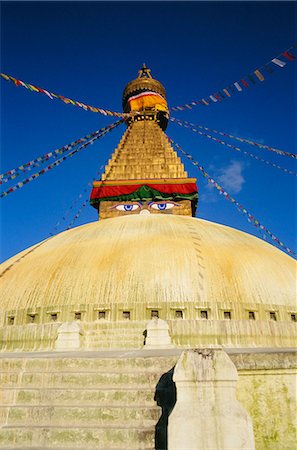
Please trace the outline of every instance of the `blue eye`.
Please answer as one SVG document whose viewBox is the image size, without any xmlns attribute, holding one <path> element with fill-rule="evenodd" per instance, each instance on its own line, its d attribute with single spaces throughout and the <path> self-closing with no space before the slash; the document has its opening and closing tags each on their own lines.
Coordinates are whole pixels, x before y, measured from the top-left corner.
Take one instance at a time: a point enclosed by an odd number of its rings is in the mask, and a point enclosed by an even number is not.
<svg viewBox="0 0 297 450">
<path fill-rule="evenodd" d="M 175 206 L 179 206 L 179 205 L 173 202 L 160 203 L 156 202 L 151 204 L 150 203 L 150 207 L 154 209 L 156 209 L 162 211 L 170 209 L 174 207 Z"/>
<path fill-rule="evenodd" d="M 126 211 L 128 212 L 133 211 L 139 208 L 141 206 L 137 204 L 120 204 L 114 207 L 117 208 L 115 209 L 122 211 Z"/>
</svg>

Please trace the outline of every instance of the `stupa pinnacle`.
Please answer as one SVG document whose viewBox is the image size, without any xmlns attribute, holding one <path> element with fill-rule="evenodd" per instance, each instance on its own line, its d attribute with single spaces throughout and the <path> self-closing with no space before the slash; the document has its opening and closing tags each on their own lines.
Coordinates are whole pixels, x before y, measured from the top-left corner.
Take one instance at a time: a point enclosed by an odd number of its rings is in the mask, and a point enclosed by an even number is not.
<svg viewBox="0 0 297 450">
<path fill-rule="evenodd" d="M 169 143 L 164 131 L 167 126 L 169 114 L 166 98 L 166 93 L 163 85 L 152 77 L 151 72 L 145 65 L 139 70 L 137 78 L 128 83 L 123 92 L 123 111 L 134 113 L 127 122 L 128 127 L 109 161 L 101 180 L 94 182 L 90 202 L 98 211 L 101 219 L 130 214 L 149 213 L 155 214 L 162 213 L 178 215 L 194 216 L 196 209 L 198 198 L 196 179 L 189 178 L 180 159 Z"/>
</svg>

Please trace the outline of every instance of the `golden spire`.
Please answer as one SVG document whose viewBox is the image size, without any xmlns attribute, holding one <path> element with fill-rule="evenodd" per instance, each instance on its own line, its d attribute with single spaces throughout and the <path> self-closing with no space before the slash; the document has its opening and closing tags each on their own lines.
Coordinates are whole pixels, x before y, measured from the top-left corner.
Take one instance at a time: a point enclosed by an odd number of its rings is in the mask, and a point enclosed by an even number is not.
<svg viewBox="0 0 297 450">
<path fill-rule="evenodd" d="M 93 206 L 98 209 L 100 218 L 109 218 L 128 214 L 149 213 L 153 214 L 161 213 L 193 216 L 195 212 L 198 198 L 196 179 L 189 178 L 180 159 L 170 144 L 164 132 L 167 126 L 169 115 L 165 90 L 162 84 L 153 78 L 150 71 L 144 63 L 138 73 L 138 77 L 127 84 L 123 94 L 123 111 L 134 113 L 127 122 L 128 127 L 107 165 L 100 181 L 94 182 L 90 201 Z"/>
<path fill-rule="evenodd" d="M 104 174 L 101 180 L 128 180 L 151 179 L 187 178 L 187 173 L 184 169 L 184 166 L 161 129 L 149 116 L 146 120 L 132 122 L 128 129 L 127 129 L 109 161 Z"/>
</svg>

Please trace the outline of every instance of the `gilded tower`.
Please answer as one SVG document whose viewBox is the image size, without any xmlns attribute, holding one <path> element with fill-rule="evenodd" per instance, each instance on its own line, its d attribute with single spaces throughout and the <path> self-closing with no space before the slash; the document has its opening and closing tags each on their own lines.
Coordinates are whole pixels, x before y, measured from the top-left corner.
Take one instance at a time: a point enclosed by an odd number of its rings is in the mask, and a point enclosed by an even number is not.
<svg viewBox="0 0 297 450">
<path fill-rule="evenodd" d="M 131 113 L 131 117 L 127 120 L 127 128 L 105 169 L 101 180 L 94 182 L 91 197 L 91 204 L 98 209 L 100 219 L 102 219 L 131 214 L 169 214 L 191 216 L 195 216 L 198 198 L 196 179 L 189 178 L 180 159 L 169 143 L 164 132 L 167 126 L 169 115 L 165 89 L 161 83 L 153 78 L 148 68 L 143 64 L 137 78 L 128 83 L 123 92 L 123 112 Z"/>
</svg>

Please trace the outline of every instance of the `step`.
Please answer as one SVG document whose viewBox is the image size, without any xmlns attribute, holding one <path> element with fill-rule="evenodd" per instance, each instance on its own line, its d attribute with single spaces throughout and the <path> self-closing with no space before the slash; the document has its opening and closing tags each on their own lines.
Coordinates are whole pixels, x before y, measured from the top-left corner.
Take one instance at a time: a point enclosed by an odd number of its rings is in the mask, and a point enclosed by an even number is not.
<svg viewBox="0 0 297 450">
<path fill-rule="evenodd" d="M 94 357 L 90 358 L 68 357 L 61 357 L 57 356 L 49 358 L 36 357 L 32 358 L 28 357 L 18 358 L 0 358 L 0 372 L 11 372 L 28 371 L 32 372 L 49 371 L 59 371 L 67 369 L 67 372 L 82 372 L 85 370 L 89 372 L 93 371 L 97 373 L 102 370 L 122 371 L 127 368 L 132 371 L 141 370 L 157 371 L 161 374 L 171 369 L 176 363 L 178 356 L 166 357 L 150 357 L 128 358 L 124 357 L 116 358 L 98 358 Z"/>
<path fill-rule="evenodd" d="M 86 405 L 79 401 L 76 405 L 58 406 L 47 405 L 41 406 L 23 406 L 25 405 L 0 407 L 0 424 L 6 424 L 12 426 L 20 426 L 25 425 L 29 427 L 34 425 L 38 425 L 42 427 L 53 426 L 70 426 L 85 427 L 83 426 L 117 425 L 122 426 L 126 424 L 133 427 L 145 427 L 154 426 L 158 421 L 161 415 L 161 410 L 158 406 L 152 407 L 142 406 L 110 406 L 106 405 L 102 407 Z"/>
<path fill-rule="evenodd" d="M 0 429 L 0 446 L 1 450 L 15 449 L 22 450 L 27 446 L 31 448 L 38 448 L 42 450 L 46 448 L 51 449 L 61 449 L 66 450 L 83 449 L 87 450 L 96 448 L 96 450 L 102 449 L 127 450 L 144 450 L 148 448 L 154 448 L 154 439 L 155 427 L 142 427 L 144 428 L 122 426 L 110 427 L 93 426 L 89 427 L 44 427 L 32 426 L 28 427 L 24 426 L 10 427 L 11 426 Z"/>
<path fill-rule="evenodd" d="M 51 372 L 31 372 L 27 371 L 19 375 L 16 373 L 0 373 L 0 384 L 2 388 L 15 386 L 22 387 L 34 387 L 39 386 L 67 388 L 87 386 L 92 388 L 109 387 L 115 387 L 119 388 L 131 385 L 135 388 L 149 387 L 154 389 L 160 377 L 160 372 L 159 374 L 151 372 L 142 372 L 138 371 L 134 372 L 87 372 L 85 371 L 80 373 L 67 371 Z"/>
<path fill-rule="evenodd" d="M 21 450 L 53 450 L 53 447 L 46 446 L 42 445 L 42 447 L 40 446 L 36 447 L 34 444 L 34 447 L 21 447 Z M 55 450 L 86 450 L 86 447 L 78 447 L 62 447 L 58 446 L 60 447 L 55 447 Z M 8 446 L 10 447 L 2 447 L 2 449 L 0 450 L 20 450 L 20 447 L 12 447 Z M 146 447 L 141 450 L 155 450 L 155 446 L 153 447 Z M 125 447 L 120 450 L 135 450 L 130 446 Z M 119 450 L 118 448 L 114 448 L 108 447 L 108 450 Z M 97 445 L 96 448 L 98 448 Z M 105 450 L 107 450 L 106 447 Z"/>
<path fill-rule="evenodd" d="M 11 404 L 16 405 L 26 404 L 27 405 L 41 405 L 45 404 L 56 405 L 64 405 L 73 404 L 78 401 L 85 405 L 92 405 L 100 407 L 107 404 L 118 405 L 132 405 L 139 404 L 147 406 L 155 406 L 156 404 L 154 400 L 155 390 L 148 388 L 135 389 L 127 387 L 120 390 L 111 388 L 105 389 L 76 388 L 31 388 L 25 389 L 12 387 L 14 388 L 9 388 L 3 389 L 1 399 L 3 406 Z"/>
</svg>

